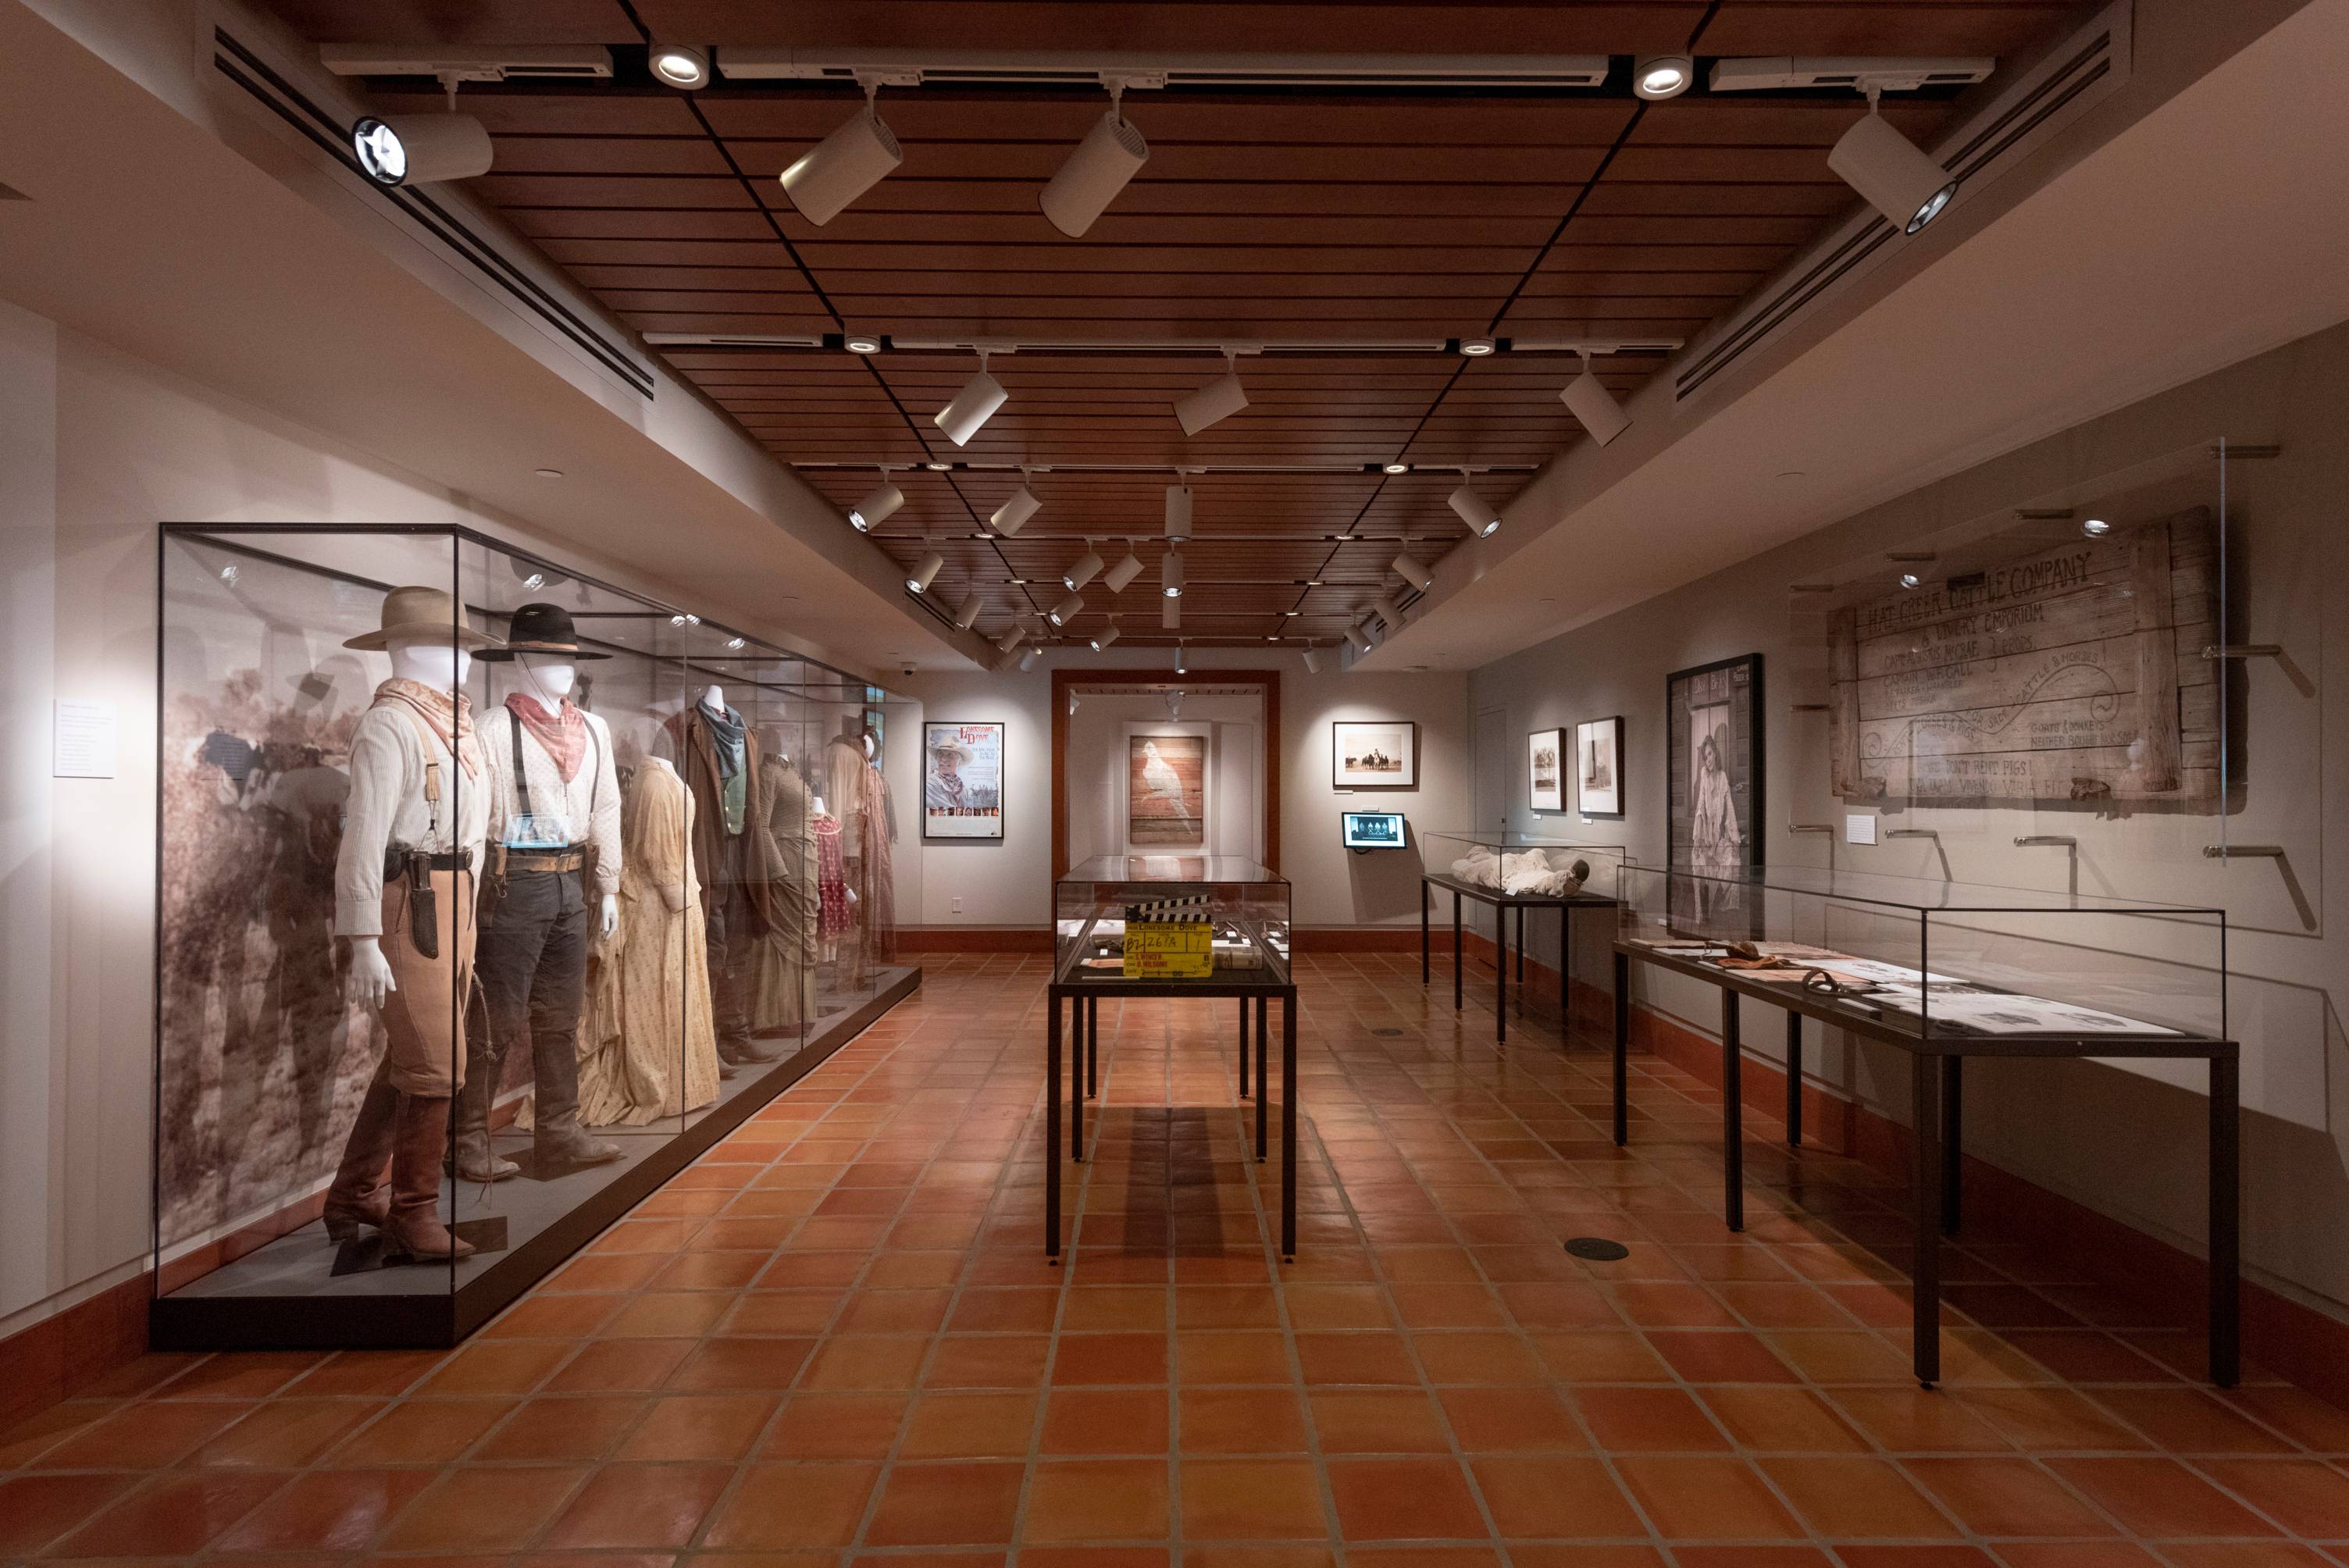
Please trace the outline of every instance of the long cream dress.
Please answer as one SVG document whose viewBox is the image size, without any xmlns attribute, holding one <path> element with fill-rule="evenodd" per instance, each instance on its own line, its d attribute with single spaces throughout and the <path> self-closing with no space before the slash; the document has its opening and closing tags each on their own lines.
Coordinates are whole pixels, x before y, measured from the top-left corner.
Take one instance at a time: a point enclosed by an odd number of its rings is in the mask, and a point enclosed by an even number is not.
<svg viewBox="0 0 2349 1568">
<path fill-rule="evenodd" d="M 695 805 L 682 780 L 669 769 L 649 761 L 636 770 L 624 802 L 619 931 L 605 957 L 605 983 L 590 987 L 592 1054 L 582 1057 L 580 1077 L 581 1120 L 587 1125 L 638 1125 L 706 1106 L 717 1098 L 719 1074 L 701 893 L 690 847 Z"/>
<path fill-rule="evenodd" d="M 769 806 L 768 841 L 772 851 L 769 893 L 770 928 L 760 940 L 751 1006 L 752 1028 L 756 1034 L 796 1030 L 816 1016 L 815 929 L 817 897 L 816 859 L 812 830 L 812 794 L 803 778 L 789 761 L 771 754 L 761 762 Z"/>
</svg>

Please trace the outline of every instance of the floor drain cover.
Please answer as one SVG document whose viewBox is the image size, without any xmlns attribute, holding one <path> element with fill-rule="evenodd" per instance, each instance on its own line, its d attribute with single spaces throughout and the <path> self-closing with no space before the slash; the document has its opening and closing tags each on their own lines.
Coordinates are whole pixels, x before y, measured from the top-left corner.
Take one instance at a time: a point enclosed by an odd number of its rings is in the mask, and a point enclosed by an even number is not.
<svg viewBox="0 0 2349 1568">
<path fill-rule="evenodd" d="M 1403 1036 L 1406 1031 L 1398 1027 L 1381 1027 L 1371 1031 L 1375 1037 L 1398 1037 Z"/>
<path fill-rule="evenodd" d="M 1587 1261 L 1619 1261 L 1629 1256 L 1629 1249 L 1622 1244 L 1609 1239 L 1594 1237 L 1578 1237 L 1565 1242 L 1565 1249 L 1571 1256 Z"/>
</svg>

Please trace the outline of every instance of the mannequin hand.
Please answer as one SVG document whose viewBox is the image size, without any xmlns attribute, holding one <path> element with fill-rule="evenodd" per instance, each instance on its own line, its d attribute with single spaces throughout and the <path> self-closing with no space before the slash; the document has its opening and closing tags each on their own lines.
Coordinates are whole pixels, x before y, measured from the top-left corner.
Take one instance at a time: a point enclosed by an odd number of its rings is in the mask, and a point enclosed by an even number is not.
<svg viewBox="0 0 2349 1568">
<path fill-rule="evenodd" d="M 388 963 L 381 950 L 378 939 L 371 935 L 350 938 L 351 960 L 347 985 L 347 994 L 350 998 L 363 1003 L 371 1010 L 380 1010 L 386 999 L 397 987 Z"/>
<path fill-rule="evenodd" d="M 601 901 L 601 934 L 607 938 L 614 934 L 618 925 L 618 910 L 616 895 L 612 893 L 605 893 Z"/>
</svg>

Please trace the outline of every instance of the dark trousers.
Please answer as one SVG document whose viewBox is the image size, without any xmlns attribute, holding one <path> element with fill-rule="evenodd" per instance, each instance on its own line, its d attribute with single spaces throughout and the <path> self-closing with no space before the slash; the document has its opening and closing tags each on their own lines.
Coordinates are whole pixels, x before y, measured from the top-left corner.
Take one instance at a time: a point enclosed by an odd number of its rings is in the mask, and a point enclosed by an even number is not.
<svg viewBox="0 0 2349 1568">
<path fill-rule="evenodd" d="M 484 891 L 475 965 L 482 1006 L 484 1029 L 471 1040 L 471 1057 L 460 1132 L 486 1134 L 489 1109 L 502 1085 L 503 1061 L 514 1048 L 528 1049 L 535 1080 L 535 1126 L 540 1141 L 577 1127 L 578 1074 L 576 1048 L 591 927 L 583 872 L 516 872 L 491 882 Z"/>
<path fill-rule="evenodd" d="M 744 836 L 719 834 L 719 863 L 706 874 L 703 900 L 709 967 L 712 981 L 715 1032 L 721 1040 L 742 1040 L 751 1032 L 750 1000 L 755 983 L 756 943 L 744 873 Z"/>
</svg>

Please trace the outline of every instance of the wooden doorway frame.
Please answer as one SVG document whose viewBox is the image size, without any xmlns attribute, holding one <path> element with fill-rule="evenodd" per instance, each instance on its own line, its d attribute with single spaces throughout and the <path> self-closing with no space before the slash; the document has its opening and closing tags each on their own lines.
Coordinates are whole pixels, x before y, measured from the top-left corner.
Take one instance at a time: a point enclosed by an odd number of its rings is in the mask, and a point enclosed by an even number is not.
<svg viewBox="0 0 2349 1568">
<path fill-rule="evenodd" d="M 1140 685 L 1174 688 L 1193 686 L 1254 686 L 1262 698 L 1264 713 L 1264 837 L 1266 867 L 1277 872 L 1280 868 L 1280 787 L 1282 750 L 1280 725 L 1280 672 L 1277 670 L 1204 668 L 1181 678 L 1167 670 L 1145 668 L 1092 671 L 1052 669 L 1050 705 L 1052 875 L 1056 881 L 1069 871 L 1069 793 L 1066 771 L 1070 695 Z"/>
</svg>

